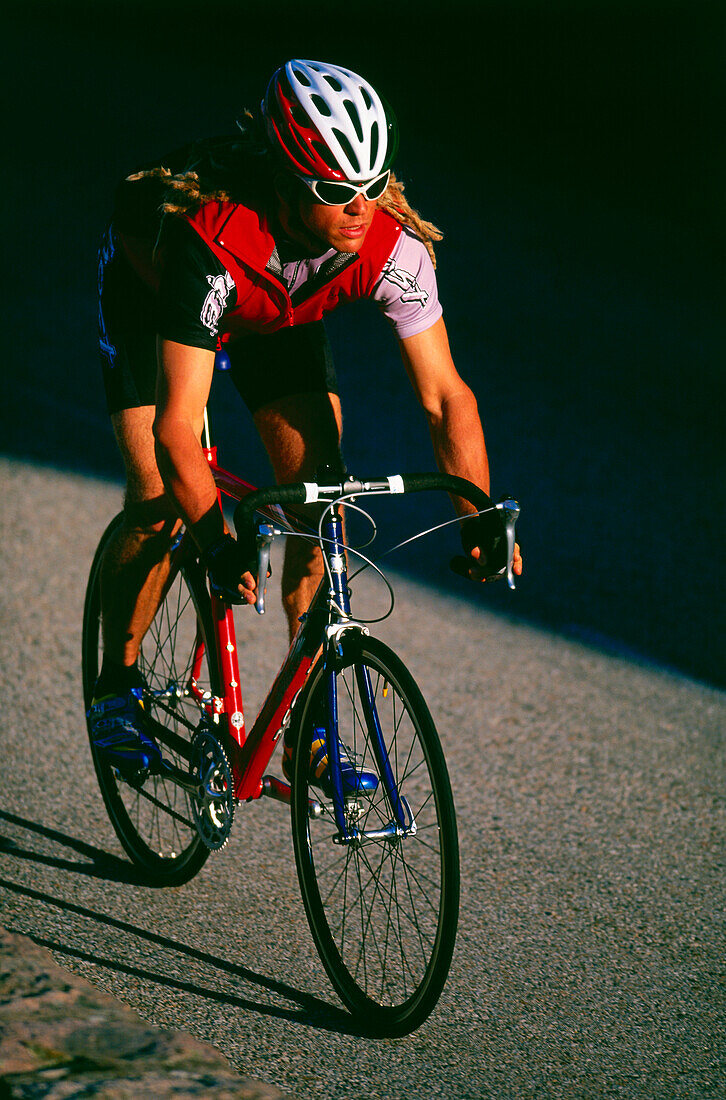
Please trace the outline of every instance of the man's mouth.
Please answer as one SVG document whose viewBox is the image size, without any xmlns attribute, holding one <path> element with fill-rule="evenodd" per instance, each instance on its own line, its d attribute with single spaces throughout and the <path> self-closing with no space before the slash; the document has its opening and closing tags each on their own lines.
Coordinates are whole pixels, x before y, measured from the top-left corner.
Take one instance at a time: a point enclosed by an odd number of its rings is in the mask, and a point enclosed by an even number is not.
<svg viewBox="0 0 726 1100">
<path fill-rule="evenodd" d="M 366 232 L 366 226 L 362 224 L 350 226 L 342 227 L 339 229 L 339 233 L 343 236 L 351 240 L 360 238 Z"/>
</svg>

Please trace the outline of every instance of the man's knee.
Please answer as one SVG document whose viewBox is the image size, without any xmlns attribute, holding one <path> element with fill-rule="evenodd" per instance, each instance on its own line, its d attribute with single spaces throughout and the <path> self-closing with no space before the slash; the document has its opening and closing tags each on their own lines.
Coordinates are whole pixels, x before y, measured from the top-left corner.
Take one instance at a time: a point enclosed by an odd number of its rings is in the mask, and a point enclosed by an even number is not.
<svg viewBox="0 0 726 1100">
<path fill-rule="evenodd" d="M 342 420 L 338 395 L 317 393 L 289 396 L 257 411 L 254 417 L 256 425 L 270 458 L 278 481 L 285 482 L 314 478 L 320 465 L 330 465 L 335 472 L 344 470 L 340 447 Z"/>
<path fill-rule="evenodd" d="M 163 536 L 170 538 L 179 525 L 180 521 L 175 509 L 165 494 L 151 499 L 141 500 L 125 499 L 123 513 L 123 523 L 126 530 L 141 539 Z"/>
</svg>

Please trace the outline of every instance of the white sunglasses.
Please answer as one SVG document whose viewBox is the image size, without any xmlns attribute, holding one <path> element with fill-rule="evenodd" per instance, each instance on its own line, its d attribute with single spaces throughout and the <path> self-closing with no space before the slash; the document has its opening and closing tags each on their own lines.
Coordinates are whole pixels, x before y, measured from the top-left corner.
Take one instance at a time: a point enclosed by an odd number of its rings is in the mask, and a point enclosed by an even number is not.
<svg viewBox="0 0 726 1100">
<path fill-rule="evenodd" d="M 361 193 L 369 201 L 374 201 L 381 197 L 387 188 L 390 176 L 390 169 L 367 183 L 359 186 L 346 182 L 341 182 L 313 179 L 302 176 L 298 177 L 321 203 L 333 206 L 346 205 L 354 200 Z"/>
</svg>

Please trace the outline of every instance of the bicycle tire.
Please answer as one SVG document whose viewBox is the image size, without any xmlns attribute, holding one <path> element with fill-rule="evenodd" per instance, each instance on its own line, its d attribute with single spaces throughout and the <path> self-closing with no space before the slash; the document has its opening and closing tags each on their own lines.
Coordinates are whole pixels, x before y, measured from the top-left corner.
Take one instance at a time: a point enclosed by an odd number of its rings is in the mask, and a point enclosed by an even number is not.
<svg viewBox="0 0 726 1100">
<path fill-rule="evenodd" d="M 201 572 L 193 561 L 176 571 L 142 645 L 138 663 L 148 690 L 144 694 L 145 711 L 183 741 L 175 749 L 163 744 L 163 755 L 181 768 L 188 766 L 184 756 L 193 733 L 183 722 L 185 718 L 192 726 L 200 721 L 200 708 L 186 693 L 192 651 L 198 632 L 204 644 L 203 675 L 198 680 L 200 688 L 219 695 L 219 679 L 213 652 L 206 642 L 213 636 L 207 607 L 209 599 Z M 174 887 L 190 880 L 203 866 L 210 852 L 195 827 L 188 795 L 168 778 L 150 775 L 139 789 L 122 780 L 114 768 L 91 745 L 92 760 L 105 805 L 117 837 L 134 864 L 148 874 L 151 884 Z M 82 671 L 85 709 L 89 708 L 101 657 L 101 606 L 100 583 L 101 563 L 107 545 L 122 521 L 119 514 L 104 532 L 93 560 L 85 599 L 82 644 Z M 171 707 L 164 710 L 152 693 L 161 697 L 161 689 L 168 689 L 165 700 Z"/>
<path fill-rule="evenodd" d="M 383 1035 L 403 1035 L 415 1029 L 431 1013 L 444 987 L 453 954 L 459 911 L 459 859 L 455 809 L 443 751 L 429 710 L 417 685 L 400 658 L 381 642 L 349 633 L 336 668 L 339 739 L 356 766 L 379 776 L 379 786 L 372 796 L 357 795 L 346 803 L 346 814 L 363 832 L 381 828 L 392 819 L 364 718 L 361 699 L 362 669 L 367 669 L 398 793 L 406 799 L 417 825 L 416 835 L 340 844 L 330 805 L 319 819 L 309 815 L 309 799 L 321 800 L 321 790 L 309 784 L 310 749 L 316 713 L 328 703 L 323 661 L 312 671 L 295 728 L 296 744 L 291 805 L 293 842 L 300 887 L 313 940 L 332 985 L 348 1008 L 362 1019 L 365 1029 Z"/>
</svg>

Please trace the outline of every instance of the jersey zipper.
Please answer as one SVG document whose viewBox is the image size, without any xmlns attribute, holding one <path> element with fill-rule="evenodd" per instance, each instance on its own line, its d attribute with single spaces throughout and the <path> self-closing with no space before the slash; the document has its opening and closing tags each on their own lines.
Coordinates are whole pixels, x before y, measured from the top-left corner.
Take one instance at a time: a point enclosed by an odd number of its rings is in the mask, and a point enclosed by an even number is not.
<svg viewBox="0 0 726 1100">
<path fill-rule="evenodd" d="M 335 279 L 340 273 L 358 261 L 359 257 L 357 253 L 336 253 L 331 262 L 321 265 L 314 277 L 302 285 L 299 289 L 289 296 L 293 309 L 316 294 L 320 290 Z"/>
</svg>

